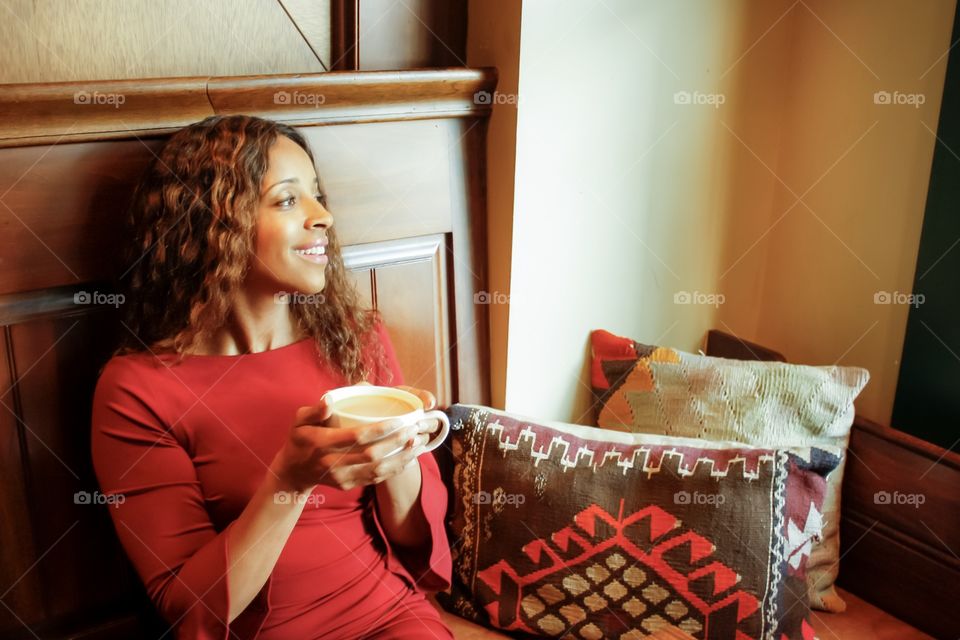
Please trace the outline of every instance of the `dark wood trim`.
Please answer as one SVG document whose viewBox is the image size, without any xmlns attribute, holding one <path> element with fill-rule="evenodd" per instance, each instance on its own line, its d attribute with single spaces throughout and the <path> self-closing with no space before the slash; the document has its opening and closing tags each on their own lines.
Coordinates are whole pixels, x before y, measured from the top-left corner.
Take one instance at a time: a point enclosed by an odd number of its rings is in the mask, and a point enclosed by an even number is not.
<svg viewBox="0 0 960 640">
<path fill-rule="evenodd" d="M 330 71 L 359 70 L 359 0 L 332 0 L 331 5 L 331 45 L 330 50 L 331 58 Z"/>
<path fill-rule="evenodd" d="M 7 85 L 0 85 L 0 147 L 20 147 L 92 140 L 132 139 L 167 134 L 210 115 L 246 113 L 298 125 L 317 125 L 479 116 L 489 115 L 491 106 L 474 102 L 476 91 L 492 91 L 496 83 L 495 69 L 450 68 L 423 70 L 370 72 L 342 72 L 256 76 L 208 77 Z"/>
<path fill-rule="evenodd" d="M 786 358 L 781 353 L 722 331 L 714 330 L 708 330 L 704 349 L 708 356 L 744 360 L 777 361 L 786 362 Z"/>
<path fill-rule="evenodd" d="M 467 158 L 473 159 L 469 164 L 462 166 L 463 175 L 450 183 L 461 190 L 451 192 L 451 210 L 466 210 L 470 214 L 452 219 L 452 240 L 449 247 L 451 253 L 450 268 L 453 277 L 449 281 L 452 291 L 449 292 L 457 339 L 453 361 L 455 379 L 459 381 L 455 402 L 490 405 L 490 380 L 488 375 L 475 376 L 468 373 L 475 371 L 490 372 L 489 327 L 489 314 L 484 310 L 478 313 L 477 294 L 484 291 L 487 283 L 486 174 L 486 135 L 488 120 L 462 123 L 463 132 L 454 132 L 462 138 Z M 462 371 L 466 375 L 458 375 L 456 371 Z M 452 147 L 457 141 L 451 140 Z"/>
<path fill-rule="evenodd" d="M 960 627 L 960 611 L 956 606 L 956 585 L 960 583 L 960 508 L 960 455 L 892 428 L 883 426 L 858 416 L 852 429 L 843 485 L 841 517 L 841 561 L 838 584 L 874 605 L 935 637 L 955 637 Z"/>
</svg>

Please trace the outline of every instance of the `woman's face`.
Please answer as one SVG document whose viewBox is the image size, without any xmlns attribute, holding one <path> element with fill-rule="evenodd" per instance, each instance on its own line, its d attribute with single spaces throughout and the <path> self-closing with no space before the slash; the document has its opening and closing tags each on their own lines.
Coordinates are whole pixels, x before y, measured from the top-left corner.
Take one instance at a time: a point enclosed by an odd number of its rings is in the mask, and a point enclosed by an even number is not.
<svg viewBox="0 0 960 640">
<path fill-rule="evenodd" d="M 254 246 L 255 256 L 251 264 L 250 279 L 273 289 L 274 293 L 297 293 L 312 294 L 322 291 L 325 285 L 325 269 L 329 259 L 325 251 L 327 247 L 327 230 L 333 225 L 333 217 L 323 204 L 325 197 L 321 191 L 315 169 L 307 153 L 291 139 L 281 135 L 270 149 L 267 168 L 261 187 Z"/>
</svg>

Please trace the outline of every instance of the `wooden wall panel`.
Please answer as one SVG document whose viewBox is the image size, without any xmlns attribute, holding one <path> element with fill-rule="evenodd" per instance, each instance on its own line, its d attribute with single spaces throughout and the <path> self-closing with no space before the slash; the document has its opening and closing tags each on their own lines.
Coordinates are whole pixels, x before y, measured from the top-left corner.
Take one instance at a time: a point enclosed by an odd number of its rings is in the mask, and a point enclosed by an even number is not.
<svg viewBox="0 0 960 640">
<path fill-rule="evenodd" d="M 373 308 L 373 270 L 370 268 L 357 268 L 355 269 L 348 269 L 347 273 L 352 283 L 358 292 L 361 304 L 366 308 Z"/>
<path fill-rule="evenodd" d="M 89 452 L 89 419 L 94 386 L 100 365 L 106 361 L 120 327 L 105 308 L 83 306 L 88 311 L 32 320 L 11 326 L 11 345 L 18 376 L 17 391 L 26 437 L 28 467 L 34 489 L 33 520 L 33 542 L 44 557 L 32 570 L 42 577 L 48 615 L 56 616 L 82 609 L 106 605 L 120 597 L 129 585 L 123 582 L 125 565 L 122 558 L 113 555 L 104 557 L 88 552 L 102 540 L 113 538 L 113 528 L 104 505 L 94 505 L 96 484 Z M 83 497 L 75 498 L 77 491 L 90 495 L 90 504 L 83 503 Z"/>
<path fill-rule="evenodd" d="M 445 235 L 434 235 L 393 241 L 348 247 L 344 251 L 345 263 L 356 268 L 371 268 L 375 307 L 384 315 L 406 384 L 430 390 L 444 407 L 452 402 L 451 365 L 447 294 L 448 284 Z"/>
<path fill-rule="evenodd" d="M 0 204 L 0 268 L 7 264 L 17 267 L 0 269 L 0 294 L 107 279 L 117 271 L 122 215 L 138 178 L 160 145 L 159 139 L 0 149 L 0 184 L 9 184 L 10 191 Z M 356 127 L 316 127 L 305 130 L 317 157 L 318 172 L 330 197 L 330 205 L 342 245 L 452 231 L 452 212 L 472 204 L 461 197 L 455 209 L 451 209 L 451 170 L 459 181 L 463 176 L 463 150 L 451 136 L 457 129 L 457 120 L 422 121 L 403 123 L 373 123 Z M 79 163 L 87 164 L 88 172 L 71 171 Z"/>
<path fill-rule="evenodd" d="M 359 4 L 359 68 L 364 70 L 403 69 L 442 66 L 466 66 L 467 0 L 361 0 Z"/>
<path fill-rule="evenodd" d="M 453 265 L 453 279 L 450 284 L 455 327 L 453 333 L 456 337 L 456 357 L 453 361 L 454 374 L 458 382 L 457 401 L 463 403 L 490 404 L 490 379 L 486 377 L 460 376 L 457 371 L 490 371 L 489 318 L 485 311 L 479 311 L 475 298 L 477 293 L 486 290 L 488 253 L 486 215 L 452 216 L 452 234 L 450 254 Z M 486 120 L 469 121 L 457 121 L 457 126 L 449 129 L 450 142 L 449 148 L 458 151 L 451 154 L 451 211 L 486 212 Z"/>
<path fill-rule="evenodd" d="M 31 536 L 23 534 L 30 524 L 29 497 L 34 494 L 28 487 L 22 462 L 25 432 L 19 421 L 17 399 L 13 385 L 14 378 L 9 351 L 9 331 L 5 327 L 0 342 L 0 443 L 0 487 L 5 488 L 0 495 L 0 560 L 0 586 L 5 594 L 2 601 L 5 606 L 0 607 L 0 637 L 23 627 L 19 618 L 28 624 L 34 624 L 42 619 L 43 613 L 40 576 L 30 571 L 30 565 L 37 556 Z"/>
<path fill-rule="evenodd" d="M 480 403 L 490 374 L 478 340 L 485 335 L 485 308 L 471 303 L 476 292 L 484 289 L 485 205 L 482 195 L 483 120 L 490 110 L 471 101 L 475 90 L 492 90 L 496 76 L 489 71 L 460 69 L 401 73 L 357 73 L 302 77 L 206 78 L 143 83 L 127 115 L 86 109 L 68 100 L 78 85 L 0 86 L 0 193 L 0 327 L 0 390 L 10 410 L 0 407 L 0 580 L 0 593 L 15 584 L 0 605 L 0 636 L 14 638 L 159 638 L 165 631 L 116 540 L 106 505 L 77 504 L 73 494 L 97 489 L 89 461 L 89 413 L 97 372 L 120 332 L 113 308 L 76 304 L 74 293 L 109 290 L 104 283 L 117 276 L 122 214 L 136 181 L 166 133 L 202 116 L 244 109 L 297 125 L 311 140 L 344 249 L 344 259 L 363 301 L 382 310 L 408 383 L 432 390 L 443 405 L 465 398 Z M 331 100 L 311 110 L 274 102 L 276 90 L 321 90 Z M 105 91 L 129 84 L 94 83 L 82 87 Z"/>
<path fill-rule="evenodd" d="M 56 82 L 109 79 L 280 73 L 306 73 L 326 71 L 330 53 L 329 0 L 242 0 L 226 3 L 216 0 L 132 0 L 70 3 L 51 0 L 5 0 L 0 25 L 0 38 L 4 42 L 5 62 L 0 68 L 0 83 Z"/>
<path fill-rule="evenodd" d="M 840 585 L 895 616 L 936 637 L 955 637 L 960 630 L 960 611 L 956 606 L 956 590 L 946 586 L 960 584 L 960 560 L 954 550 L 960 549 L 960 455 L 896 430 L 858 417 L 853 428 L 844 480 L 842 500 Z"/>
<path fill-rule="evenodd" d="M 158 141 L 97 142 L 45 147 L 18 147 L 0 150 L 0 181 L 8 192 L 0 203 L 0 293 L 30 290 L 53 286 L 75 284 L 103 278 L 115 271 L 123 212 L 137 179 L 147 164 Z M 77 165 L 85 165 L 86 171 L 75 171 Z M 85 237 L 85 242 L 76 242 L 77 237 Z"/>
<path fill-rule="evenodd" d="M 446 120 L 403 123 L 375 123 L 350 128 L 314 127 L 305 131 L 315 154 L 317 167 L 342 244 L 356 244 L 449 231 L 451 227 L 448 131 L 457 121 Z"/>
</svg>

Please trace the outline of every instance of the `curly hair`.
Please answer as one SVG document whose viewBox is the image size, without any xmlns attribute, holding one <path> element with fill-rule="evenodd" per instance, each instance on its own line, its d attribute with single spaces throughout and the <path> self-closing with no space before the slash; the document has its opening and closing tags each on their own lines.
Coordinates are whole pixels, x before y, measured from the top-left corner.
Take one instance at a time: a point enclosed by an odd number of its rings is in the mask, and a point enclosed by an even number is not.
<svg viewBox="0 0 960 640">
<path fill-rule="evenodd" d="M 242 287 L 254 256 L 254 237 L 262 181 L 267 170 L 269 150 L 279 136 L 285 136 L 303 148 L 315 165 L 314 156 L 305 138 L 296 129 L 278 122 L 245 115 L 212 116 L 173 133 L 150 164 L 133 194 L 127 218 L 129 246 L 124 275 L 120 286 L 127 296 L 122 318 L 128 329 L 115 353 L 119 355 L 142 352 L 176 353 L 178 363 L 195 344 L 212 336 L 230 317 L 233 296 Z M 352 384 L 365 379 L 384 362 L 384 351 L 373 330 L 382 319 L 376 310 L 362 308 L 356 291 L 347 276 L 335 230 L 327 228 L 328 244 L 324 304 L 301 304 L 291 299 L 291 314 L 301 332 L 315 339 L 317 350 Z"/>
</svg>

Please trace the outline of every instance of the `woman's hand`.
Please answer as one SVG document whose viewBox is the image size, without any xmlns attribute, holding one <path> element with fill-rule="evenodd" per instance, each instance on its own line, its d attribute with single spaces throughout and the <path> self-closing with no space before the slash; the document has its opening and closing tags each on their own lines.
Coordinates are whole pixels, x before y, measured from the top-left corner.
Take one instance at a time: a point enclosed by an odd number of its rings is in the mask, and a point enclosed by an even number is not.
<svg viewBox="0 0 960 640">
<path fill-rule="evenodd" d="M 424 451 L 421 450 L 432 439 L 432 435 L 440 428 L 440 422 L 435 419 L 420 420 L 417 424 L 417 439 L 413 446 L 417 456 Z M 422 401 L 424 413 L 436 408 L 437 403 L 434 395 L 429 391 L 409 386 L 401 385 L 396 388 L 406 391 L 415 395 Z"/>
<path fill-rule="evenodd" d="M 377 483 L 396 477 L 412 464 L 439 427 L 438 421 L 429 419 L 401 428 L 399 419 L 390 419 L 365 425 L 339 428 L 327 426 L 332 412 L 324 396 L 316 406 L 300 407 L 283 448 L 277 453 L 270 468 L 282 482 L 298 492 L 309 492 L 317 483 L 345 490 Z M 433 409 L 437 404 L 432 392 L 408 386 L 399 386 L 395 388 L 414 393 L 423 403 L 425 412 Z"/>
<path fill-rule="evenodd" d="M 418 441 L 418 424 L 399 428 L 401 422 L 396 419 L 352 427 L 326 427 L 332 412 L 324 397 L 317 405 L 300 408 L 284 445 L 275 457 L 270 468 L 285 485 L 298 492 L 309 492 L 318 483 L 345 490 L 380 482 L 398 475 L 416 458 Z"/>
<path fill-rule="evenodd" d="M 426 419 L 417 423 L 417 439 L 413 446 L 417 456 L 424 451 L 421 450 L 431 440 L 432 436 L 440 427 L 439 421 L 435 419 Z M 399 385 L 393 388 L 395 388 L 408 392 L 418 397 L 422 401 L 424 413 L 430 411 L 437 406 L 436 398 L 430 391 L 410 386 L 403 385 Z M 364 385 L 370 385 L 369 382 L 364 381 L 357 384 Z"/>
</svg>

